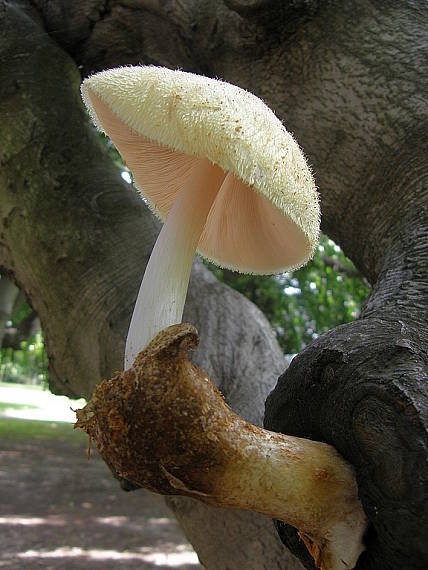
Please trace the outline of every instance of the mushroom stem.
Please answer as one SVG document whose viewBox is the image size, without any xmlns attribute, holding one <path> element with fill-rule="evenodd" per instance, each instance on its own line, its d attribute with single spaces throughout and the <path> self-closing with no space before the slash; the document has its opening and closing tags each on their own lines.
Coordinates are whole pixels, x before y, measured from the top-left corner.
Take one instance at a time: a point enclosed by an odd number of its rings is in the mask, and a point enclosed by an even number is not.
<svg viewBox="0 0 428 570">
<path fill-rule="evenodd" d="M 188 286 L 192 264 L 197 246 L 209 212 L 226 175 L 223 170 L 206 159 L 201 159 L 197 163 L 169 213 L 152 251 L 139 291 L 131 320 L 126 342 L 124 368 L 128 369 L 139 352 L 144 349 L 157 333 L 169 326 L 181 322 Z"/>
<path fill-rule="evenodd" d="M 197 346 L 198 338 L 196 329 L 187 323 L 166 328 L 138 355 L 131 368 L 100 384 L 86 407 L 77 411 L 77 427 L 84 429 L 95 442 L 100 453 L 117 477 L 132 488 L 145 487 L 157 493 L 186 495 L 215 506 L 244 509 L 259 512 L 293 525 L 313 557 L 317 568 L 325 570 L 344 570 L 353 568 L 364 547 L 362 541 L 367 521 L 358 496 L 358 490 L 353 469 L 330 445 L 268 431 L 248 423 L 228 407 L 219 391 L 204 372 L 188 360 L 186 351 Z"/>
<path fill-rule="evenodd" d="M 237 416 L 231 416 L 232 426 L 224 433 L 217 433 L 220 444 L 225 446 L 229 460 L 226 468 L 215 482 L 216 505 L 242 509 L 263 513 L 293 526 L 299 530 L 299 535 L 314 559 L 315 566 L 324 570 L 344 570 L 354 568 L 361 553 L 364 549 L 362 540 L 367 524 L 365 515 L 358 497 L 358 491 L 352 467 L 329 445 L 323 443 L 272 432 L 250 425 Z"/>
</svg>

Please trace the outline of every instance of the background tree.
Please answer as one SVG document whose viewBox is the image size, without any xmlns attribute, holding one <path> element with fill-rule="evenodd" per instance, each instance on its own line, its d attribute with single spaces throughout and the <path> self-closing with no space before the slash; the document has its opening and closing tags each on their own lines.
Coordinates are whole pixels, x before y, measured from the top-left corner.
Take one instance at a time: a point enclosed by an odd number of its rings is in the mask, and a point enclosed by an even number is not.
<svg viewBox="0 0 428 570">
<path fill-rule="evenodd" d="M 355 467 L 363 505 L 372 524 L 358 568 L 424 568 L 428 566 L 426 539 L 426 481 L 428 244 L 427 83 L 428 46 L 426 39 L 428 7 L 425 1 L 314 1 L 239 0 L 184 2 L 146 0 L 0 1 L 0 128 L 0 263 L 26 295 L 42 323 L 48 355 L 51 388 L 73 395 L 88 395 L 95 384 L 121 366 L 124 339 L 141 274 L 159 227 L 133 191 L 124 183 L 84 116 L 79 95 L 80 78 L 92 71 L 127 63 L 155 63 L 220 77 L 255 92 L 272 107 L 298 139 L 312 165 L 322 198 L 323 230 L 338 244 L 372 286 L 371 295 L 359 319 L 318 338 L 296 358 L 267 402 L 266 424 L 271 428 L 332 443 Z M 248 420 L 261 422 L 265 399 L 284 368 L 283 355 L 264 316 L 250 302 L 222 284 L 196 262 L 184 317 L 198 326 L 202 342 L 195 358 L 217 381 L 229 403 Z M 300 564 L 279 541 L 269 520 L 256 515 L 215 510 L 180 498 L 169 501 L 207 568 L 302 568 Z M 309 569 L 293 530 L 280 527 L 281 536 Z"/>
</svg>

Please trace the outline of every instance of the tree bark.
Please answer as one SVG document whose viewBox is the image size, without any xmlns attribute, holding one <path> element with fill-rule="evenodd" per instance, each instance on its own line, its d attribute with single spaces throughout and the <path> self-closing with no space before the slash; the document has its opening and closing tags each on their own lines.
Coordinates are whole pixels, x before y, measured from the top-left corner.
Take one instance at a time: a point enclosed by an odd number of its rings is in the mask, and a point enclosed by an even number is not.
<svg viewBox="0 0 428 570">
<path fill-rule="evenodd" d="M 123 343 L 138 285 L 158 227 L 131 189 L 123 184 L 86 122 L 79 100 L 77 65 L 83 74 L 120 64 L 155 63 L 221 77 L 256 93 L 272 107 L 298 139 L 312 165 L 322 198 L 323 229 L 338 243 L 373 286 L 373 293 L 359 321 L 323 336 L 297 358 L 268 401 L 267 424 L 272 428 L 333 443 L 356 468 L 362 501 L 372 525 L 360 568 L 395 568 L 428 566 L 421 530 L 426 523 L 422 500 L 426 493 L 426 416 L 427 326 L 428 112 L 427 45 L 428 7 L 425 1 L 311 1 L 241 0 L 184 2 L 147 0 L 0 2 L 2 103 L 0 121 L 3 135 L 0 159 L 0 264 L 12 272 L 40 315 L 49 353 L 52 386 L 67 393 L 88 395 L 95 384 L 121 366 Z M 185 317 L 198 326 L 202 343 L 195 359 L 216 379 L 234 409 L 256 423 L 262 416 L 262 403 L 283 366 L 283 359 L 262 315 L 247 302 L 216 282 L 199 264 L 195 264 Z M 248 552 L 254 552 L 254 568 L 294 567 L 268 530 L 269 524 L 240 515 L 238 531 L 233 531 L 236 513 L 228 513 L 223 532 L 219 513 L 176 499 L 178 517 L 208 568 L 248 568 Z M 216 519 L 215 532 L 205 522 Z"/>
<path fill-rule="evenodd" d="M 426 430 L 428 410 L 426 392 L 428 361 L 426 350 L 421 349 L 421 343 L 427 345 L 427 333 L 416 332 L 404 311 L 392 313 L 365 317 L 354 323 L 340 327 L 319 339 L 294 360 L 267 401 L 265 426 L 272 430 L 331 443 L 355 467 L 361 501 L 371 523 L 366 539 L 367 551 L 359 558 L 358 570 L 411 568 L 422 570 L 427 567 L 428 551 L 425 538 L 428 519 L 426 499 L 427 489 L 427 443 Z M 294 529 L 278 522 L 279 532 L 285 543 L 301 559 L 306 559 L 306 568 L 314 568 L 301 546 Z M 358 346 L 353 340 L 356 335 L 359 339 Z"/>
</svg>

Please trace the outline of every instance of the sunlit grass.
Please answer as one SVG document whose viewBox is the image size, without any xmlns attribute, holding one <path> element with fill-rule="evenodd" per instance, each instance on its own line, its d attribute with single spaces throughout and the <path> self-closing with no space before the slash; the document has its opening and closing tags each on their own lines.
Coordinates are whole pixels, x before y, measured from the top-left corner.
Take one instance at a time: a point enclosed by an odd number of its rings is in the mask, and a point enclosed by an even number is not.
<svg viewBox="0 0 428 570">
<path fill-rule="evenodd" d="M 43 440 L 56 439 L 80 446 L 83 442 L 87 442 L 87 435 L 80 430 L 74 430 L 72 424 L 61 422 L 56 422 L 32 420 L 24 420 L 12 418 L 4 418 L 0 420 L 0 438 L 4 441 L 21 441 L 30 439 Z"/>
<path fill-rule="evenodd" d="M 0 388 L 4 387 L 5 388 L 17 388 L 30 391 L 41 392 L 45 392 L 48 390 L 46 389 L 40 385 L 19 383 L 9 382 L 0 381 Z"/>
<path fill-rule="evenodd" d="M 38 406 L 36 406 L 29 404 L 23 404 L 8 402 L 0 402 L 0 413 L 9 410 L 19 410 L 34 409 L 38 409 Z"/>
<path fill-rule="evenodd" d="M 31 420 L 57 422 L 66 422 L 73 425 L 75 421 L 75 415 L 73 410 L 81 408 L 85 405 L 85 400 L 71 400 L 64 396 L 58 396 L 53 394 L 40 386 L 31 386 L 13 383 L 0 383 L 0 417 Z"/>
</svg>

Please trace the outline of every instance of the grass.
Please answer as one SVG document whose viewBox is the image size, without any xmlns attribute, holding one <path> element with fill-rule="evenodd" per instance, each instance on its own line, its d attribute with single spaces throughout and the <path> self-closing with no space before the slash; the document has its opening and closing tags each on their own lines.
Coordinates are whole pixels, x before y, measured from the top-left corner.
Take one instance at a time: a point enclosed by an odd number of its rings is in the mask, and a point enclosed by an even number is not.
<svg viewBox="0 0 428 570">
<path fill-rule="evenodd" d="M 28 384 L 19 383 L 11 382 L 6 382 L 0 381 L 0 387 L 13 388 L 18 388 L 30 391 L 47 391 L 45 388 L 40 385 Z"/>
<path fill-rule="evenodd" d="M 87 436 L 79 429 L 74 431 L 73 424 L 69 421 L 58 421 L 57 414 L 49 416 L 51 409 L 57 411 L 68 405 L 66 400 L 64 404 L 63 399 L 55 400 L 56 396 L 51 396 L 48 391 L 39 386 L 7 383 L 0 382 L 0 422 L 0 440 L 4 442 L 19 442 L 35 440 L 56 440 L 81 446 L 83 442 L 87 442 Z M 2 412 L 8 412 L 13 416 L 12 410 L 19 411 L 29 411 L 34 410 L 38 412 L 46 410 L 46 420 L 38 417 L 41 413 L 36 413 L 34 419 L 25 419 L 5 416 L 1 417 Z M 75 408 L 82 407 L 82 402 L 69 401 L 69 406 Z M 60 412 L 59 417 L 63 417 Z"/>
<path fill-rule="evenodd" d="M 30 386 L 7 383 L 0 383 L 0 416 L 14 417 L 18 419 L 23 419 L 39 421 L 62 422 L 74 423 L 75 417 L 72 410 L 82 408 L 85 404 L 85 400 L 71 400 L 63 396 L 57 396 L 48 391 L 38 386 Z"/>
<path fill-rule="evenodd" d="M 20 441 L 33 439 L 40 440 L 48 440 L 55 439 L 61 441 L 82 445 L 83 442 L 87 442 L 87 435 L 79 429 L 74 431 L 72 424 L 61 422 L 55 422 L 31 420 L 24 420 L 11 418 L 0 419 L 0 439 L 4 441 Z"/>
<path fill-rule="evenodd" d="M 0 412 L 10 409 L 20 410 L 27 409 L 38 409 L 38 406 L 27 404 L 10 403 L 6 402 L 0 402 Z"/>
</svg>

